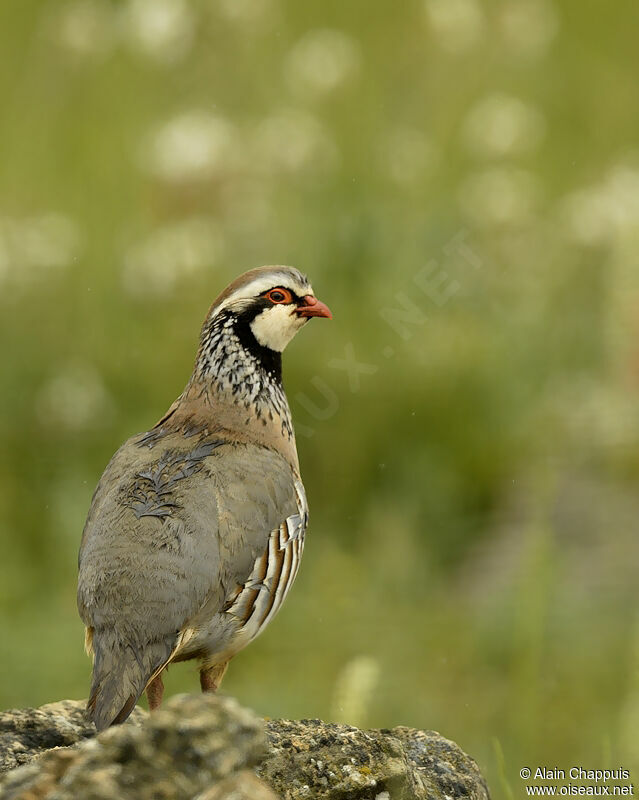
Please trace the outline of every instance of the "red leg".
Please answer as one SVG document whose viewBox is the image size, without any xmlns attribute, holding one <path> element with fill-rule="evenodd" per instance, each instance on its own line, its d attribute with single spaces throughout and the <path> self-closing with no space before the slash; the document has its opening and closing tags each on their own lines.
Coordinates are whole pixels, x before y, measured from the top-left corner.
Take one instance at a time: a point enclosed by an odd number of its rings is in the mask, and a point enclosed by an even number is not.
<svg viewBox="0 0 639 800">
<path fill-rule="evenodd" d="M 164 687 L 161 675 L 158 675 L 147 685 L 146 692 L 149 708 L 151 711 L 155 711 L 160 707 L 162 700 L 164 691 Z"/>
<path fill-rule="evenodd" d="M 216 692 L 220 684 L 228 666 L 228 661 L 220 665 L 216 665 L 200 668 L 200 683 L 202 692 Z"/>
</svg>

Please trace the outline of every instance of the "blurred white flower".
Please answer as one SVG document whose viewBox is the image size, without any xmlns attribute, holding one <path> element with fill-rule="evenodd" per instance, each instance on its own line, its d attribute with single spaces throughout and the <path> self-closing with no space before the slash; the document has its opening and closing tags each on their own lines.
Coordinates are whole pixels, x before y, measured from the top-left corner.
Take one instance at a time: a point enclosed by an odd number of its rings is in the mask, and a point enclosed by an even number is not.
<svg viewBox="0 0 639 800">
<path fill-rule="evenodd" d="M 216 224 L 212 220 L 196 217 L 179 222 L 156 230 L 144 239 L 130 247 L 124 258 L 123 280 L 124 288 L 131 294 L 143 297 L 169 294 L 180 279 L 191 276 L 213 264 L 218 260 L 223 250 L 224 244 L 222 236 Z"/>
<path fill-rule="evenodd" d="M 150 141 L 141 154 L 141 161 L 150 172 L 163 179 L 170 181 L 205 180 L 225 170 L 234 155 L 236 134 L 233 126 L 228 120 L 206 111 L 193 110 L 178 116 L 161 125 L 150 137 Z"/>
<path fill-rule="evenodd" d="M 79 232 L 75 223 L 67 217 L 53 213 L 26 220 L 20 225 L 21 247 L 24 262 L 36 268 L 58 268 L 66 266 L 72 261 L 77 254 L 80 239 Z"/>
<path fill-rule="evenodd" d="M 70 431 L 80 431 L 92 427 L 105 424 L 113 415 L 113 402 L 104 385 L 101 376 L 92 365 L 84 363 L 69 364 L 42 386 L 36 397 L 36 413 L 42 425 L 53 430 L 60 428 Z"/>
<path fill-rule="evenodd" d="M 445 49 L 453 53 L 457 53 L 465 51 L 476 45 L 482 35 L 484 27 L 484 20 L 481 6 L 477 0 L 425 0 L 424 4 L 428 22 L 436 37 L 436 41 Z"/>
<path fill-rule="evenodd" d="M 506 44 L 518 55 L 534 57 L 543 54 L 555 37 L 559 29 L 559 19 L 554 5 L 548 0 L 517 0 L 517 2 L 508 2 L 503 5 L 499 22 Z"/>
<path fill-rule="evenodd" d="M 486 226 L 524 222 L 531 217 L 540 195 L 540 184 L 536 176 L 528 171 L 512 168 L 499 167 L 485 170 L 470 176 L 461 187 L 459 197 L 460 205 L 473 222 Z"/>
<path fill-rule="evenodd" d="M 501 94 L 493 94 L 478 102 L 469 112 L 463 126 L 463 138 L 468 150 L 480 156 L 493 157 L 519 155 L 533 150 L 542 140 L 545 129 L 545 121 L 541 112 L 517 98 Z"/>
<path fill-rule="evenodd" d="M 277 0 L 217 0 L 217 5 L 220 11 L 228 20 L 241 24 L 263 22 L 268 19 L 274 17 L 277 11 Z"/>
<path fill-rule="evenodd" d="M 63 269 L 76 259 L 80 250 L 81 237 L 77 225 L 68 217 L 58 214 L 51 213 L 24 219 L 0 218 L 0 282 L 7 281 L 17 286 L 25 286 L 37 281 L 42 275 L 57 270 Z"/>
<path fill-rule="evenodd" d="M 69 2 L 56 9 L 50 21 L 51 32 L 55 40 L 62 46 L 72 52 L 83 57 L 96 57 L 109 52 L 116 43 L 117 33 L 116 20 L 112 4 L 106 0 L 77 0 L 73 2 Z"/>
<path fill-rule="evenodd" d="M 548 409 L 560 419 L 565 427 L 574 437 L 576 442 L 587 436 L 590 447 L 607 449 L 618 446 L 630 447 L 639 442 L 639 419 L 636 413 L 636 394 L 612 385 L 605 384 L 589 376 L 578 379 L 571 375 L 571 380 L 559 385 L 554 385 L 546 401 Z"/>
<path fill-rule="evenodd" d="M 265 119 L 257 128 L 254 144 L 256 163 L 259 167 L 269 170 L 294 173 L 307 170 L 325 171 L 334 167 L 338 161 L 337 147 L 321 123 L 313 115 L 293 110 L 284 110 Z"/>
<path fill-rule="evenodd" d="M 613 229 L 608 211 L 609 200 L 604 191 L 591 189 L 574 192 L 565 198 L 560 208 L 560 213 L 570 235 L 576 240 L 586 244 L 596 244 L 609 238 L 613 234 Z"/>
<path fill-rule="evenodd" d="M 436 148 L 420 130 L 408 127 L 398 127 L 388 133 L 384 139 L 379 149 L 381 167 L 391 179 L 400 184 L 406 184 L 417 183 L 434 168 L 439 158 Z"/>
<path fill-rule="evenodd" d="M 308 94 L 319 95 L 333 91 L 354 77 L 360 65 L 361 55 L 358 43 L 345 33 L 335 30 L 320 29 L 311 31 L 299 40 L 288 55 L 285 65 L 286 77 L 290 86 L 304 96 Z"/>
<path fill-rule="evenodd" d="M 639 230 L 639 168 L 626 165 L 617 165 L 611 169 L 600 184 L 571 194 L 562 203 L 560 211 L 569 231 L 575 239 L 585 244 L 594 244 L 610 240 Z"/>
<path fill-rule="evenodd" d="M 188 53 L 194 40 L 196 21 L 191 5 L 185 0 L 130 0 L 123 9 L 122 26 L 123 33 L 133 48 L 144 55 L 160 62 L 173 63 Z"/>
<path fill-rule="evenodd" d="M 370 656 L 358 656 L 347 662 L 338 675 L 334 691 L 331 713 L 331 720 L 359 727 L 364 727 L 367 723 L 373 693 L 379 681 L 381 669 L 378 661 Z"/>
</svg>

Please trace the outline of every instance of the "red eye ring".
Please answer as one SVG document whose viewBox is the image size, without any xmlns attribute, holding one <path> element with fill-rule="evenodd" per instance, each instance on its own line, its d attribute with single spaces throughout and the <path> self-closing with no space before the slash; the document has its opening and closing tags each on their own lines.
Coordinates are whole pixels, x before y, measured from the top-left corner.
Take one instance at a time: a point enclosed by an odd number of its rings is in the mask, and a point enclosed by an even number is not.
<svg viewBox="0 0 639 800">
<path fill-rule="evenodd" d="M 293 299 L 290 291 L 282 287 L 278 287 L 271 290 L 266 295 L 271 302 L 275 304 L 287 304 L 292 303 Z"/>
</svg>

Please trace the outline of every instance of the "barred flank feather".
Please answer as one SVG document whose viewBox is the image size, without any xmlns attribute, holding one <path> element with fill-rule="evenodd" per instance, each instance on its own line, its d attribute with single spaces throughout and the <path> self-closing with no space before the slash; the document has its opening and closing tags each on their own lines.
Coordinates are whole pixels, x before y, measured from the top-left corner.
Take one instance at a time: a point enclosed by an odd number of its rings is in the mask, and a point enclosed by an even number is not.
<svg viewBox="0 0 639 800">
<path fill-rule="evenodd" d="M 92 681 L 87 709 L 98 731 L 122 722 L 129 716 L 150 679 L 169 660 L 173 647 L 173 641 L 153 642 L 137 648 L 130 643 L 120 641 L 114 631 L 101 631 L 94 629 L 92 643 L 95 656 L 94 660 Z"/>
</svg>

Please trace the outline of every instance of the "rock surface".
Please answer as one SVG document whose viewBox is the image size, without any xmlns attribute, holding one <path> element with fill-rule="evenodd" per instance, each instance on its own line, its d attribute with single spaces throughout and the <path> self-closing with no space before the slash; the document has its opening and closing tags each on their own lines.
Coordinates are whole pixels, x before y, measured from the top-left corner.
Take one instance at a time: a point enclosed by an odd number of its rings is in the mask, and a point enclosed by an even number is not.
<svg viewBox="0 0 639 800">
<path fill-rule="evenodd" d="M 402 728 L 363 731 L 352 727 L 313 720 L 264 722 L 229 698 L 206 695 L 183 695 L 172 698 L 162 710 L 150 716 L 137 709 L 130 721 L 96 736 L 92 725 L 85 720 L 83 702 L 64 701 L 33 709 L 9 711 L 0 715 L 0 800 L 87 800 L 145 799 L 171 800 L 301 800 L 306 797 L 327 800 L 450 800 L 455 799 L 488 800 L 489 792 L 475 762 L 452 743 L 434 732 Z"/>
<path fill-rule="evenodd" d="M 36 709 L 30 708 L 0 712 L 0 774 L 31 761 L 34 757 L 51 748 L 68 746 L 95 736 L 95 729 L 92 723 L 86 718 L 84 702 L 66 700 L 45 705 Z M 147 714 L 137 706 L 129 719 L 137 725 Z"/>
<path fill-rule="evenodd" d="M 319 720 L 303 720 L 299 722 L 276 720 L 267 723 L 269 754 L 258 768 L 257 773 L 287 800 L 295 800 L 299 798 L 346 799 L 408 800 L 412 798 L 468 798 L 482 800 L 490 796 L 476 763 L 455 744 L 434 731 L 422 731 L 403 727 L 363 731 L 349 726 L 326 723 Z"/>
</svg>

